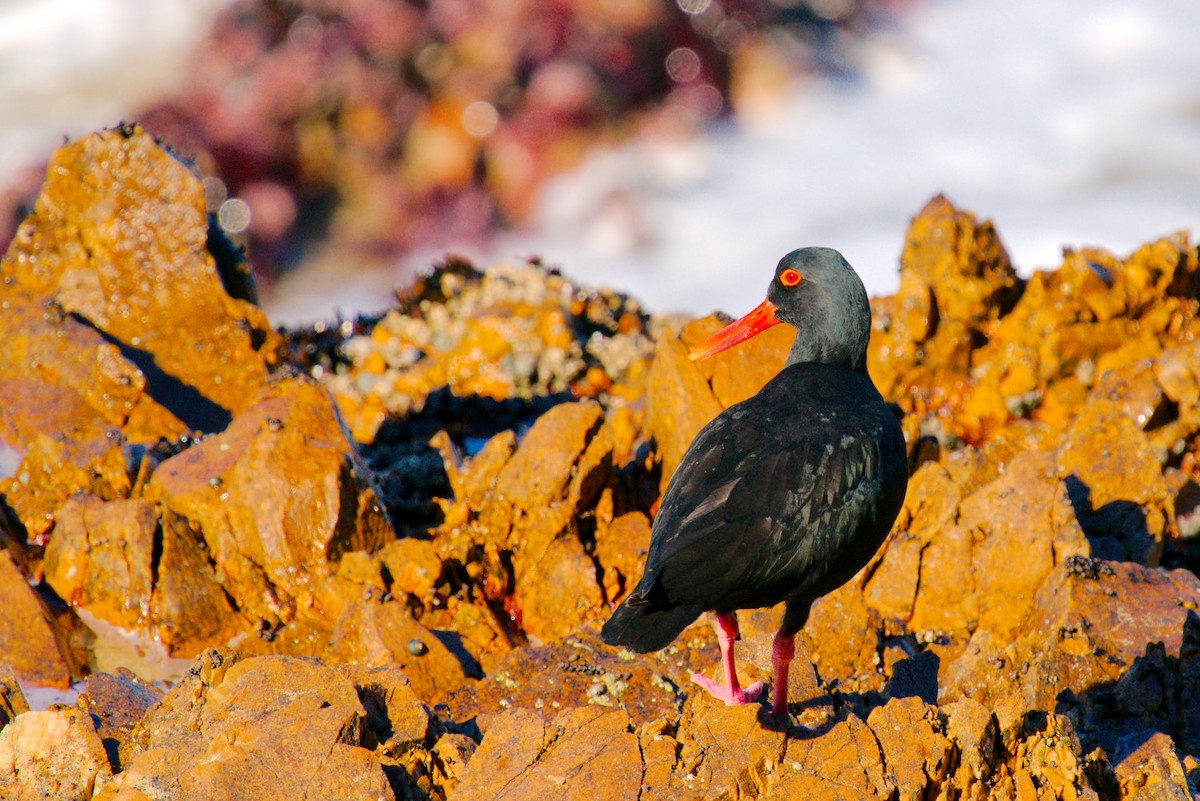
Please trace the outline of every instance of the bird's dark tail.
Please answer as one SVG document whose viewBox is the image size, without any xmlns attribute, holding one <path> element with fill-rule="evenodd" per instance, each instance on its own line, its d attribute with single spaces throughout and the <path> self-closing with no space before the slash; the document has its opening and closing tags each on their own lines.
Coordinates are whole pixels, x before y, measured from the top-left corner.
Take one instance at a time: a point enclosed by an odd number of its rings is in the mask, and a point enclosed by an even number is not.
<svg viewBox="0 0 1200 801">
<path fill-rule="evenodd" d="M 671 643 L 681 631 L 698 618 L 705 608 L 697 605 L 682 605 L 669 608 L 654 607 L 645 603 L 631 605 L 627 600 L 619 605 L 611 617 L 604 625 L 601 632 L 602 640 L 611 645 L 621 645 L 641 654 L 662 649 Z"/>
</svg>

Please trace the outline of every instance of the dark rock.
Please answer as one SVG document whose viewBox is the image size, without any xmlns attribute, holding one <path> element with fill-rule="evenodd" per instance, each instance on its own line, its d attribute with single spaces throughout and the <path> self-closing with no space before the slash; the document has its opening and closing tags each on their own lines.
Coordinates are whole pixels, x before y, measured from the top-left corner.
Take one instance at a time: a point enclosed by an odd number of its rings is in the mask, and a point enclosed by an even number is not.
<svg viewBox="0 0 1200 801">
<path fill-rule="evenodd" d="M 28 703 L 12 668 L 6 664 L 0 664 L 0 729 L 7 725 L 19 714 L 30 711 Z"/>
<path fill-rule="evenodd" d="M 87 677 L 84 691 L 79 697 L 77 704 L 80 709 L 89 714 L 104 747 L 112 772 L 118 774 L 129 757 L 132 731 L 145 714 L 163 695 L 162 690 L 144 682 L 131 672 L 120 667 L 115 674 L 97 673 Z"/>
</svg>

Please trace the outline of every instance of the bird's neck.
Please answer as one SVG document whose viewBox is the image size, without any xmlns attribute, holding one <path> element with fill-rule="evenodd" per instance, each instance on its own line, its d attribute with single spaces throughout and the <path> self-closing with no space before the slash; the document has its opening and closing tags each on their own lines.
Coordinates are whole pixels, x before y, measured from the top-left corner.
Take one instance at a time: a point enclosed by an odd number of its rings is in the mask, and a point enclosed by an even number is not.
<svg viewBox="0 0 1200 801">
<path fill-rule="evenodd" d="M 839 341 L 816 334 L 811 331 L 798 331 L 793 343 L 785 366 L 808 362 L 816 362 L 844 368 L 857 372 L 866 373 L 866 353 L 865 344 L 856 341 L 852 342 Z"/>
</svg>

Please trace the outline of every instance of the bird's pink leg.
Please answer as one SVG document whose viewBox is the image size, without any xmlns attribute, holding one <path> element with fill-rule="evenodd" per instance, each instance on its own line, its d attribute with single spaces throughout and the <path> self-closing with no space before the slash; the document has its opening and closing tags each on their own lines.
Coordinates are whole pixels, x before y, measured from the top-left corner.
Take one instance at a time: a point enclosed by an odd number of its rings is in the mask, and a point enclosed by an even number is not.
<svg viewBox="0 0 1200 801">
<path fill-rule="evenodd" d="M 774 638 L 772 646 L 772 661 L 774 681 L 774 696 L 772 708 L 772 716 L 776 719 L 785 718 L 788 712 L 787 700 L 789 668 L 794 655 L 795 645 L 795 634 L 788 635 L 781 631 Z"/>
<path fill-rule="evenodd" d="M 757 698 L 763 687 L 762 682 L 756 682 L 743 690 L 740 686 L 736 672 L 734 653 L 734 643 L 739 637 L 738 624 L 733 614 L 718 614 L 717 619 L 717 634 L 722 657 L 722 664 L 725 681 L 724 686 L 701 674 L 692 674 L 692 681 L 704 688 L 714 697 L 728 705 L 740 705 Z"/>
</svg>

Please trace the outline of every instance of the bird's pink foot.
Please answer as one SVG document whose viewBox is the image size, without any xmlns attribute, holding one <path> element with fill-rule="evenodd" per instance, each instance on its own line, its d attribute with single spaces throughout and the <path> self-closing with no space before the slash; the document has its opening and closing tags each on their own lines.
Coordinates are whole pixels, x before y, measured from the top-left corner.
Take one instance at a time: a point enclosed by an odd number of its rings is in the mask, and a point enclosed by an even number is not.
<svg viewBox="0 0 1200 801">
<path fill-rule="evenodd" d="M 693 674 L 691 677 L 692 681 L 707 690 L 711 696 L 731 706 L 741 705 L 756 700 L 763 690 L 763 682 L 758 681 L 745 688 L 736 687 L 731 688 L 701 674 Z"/>
</svg>

